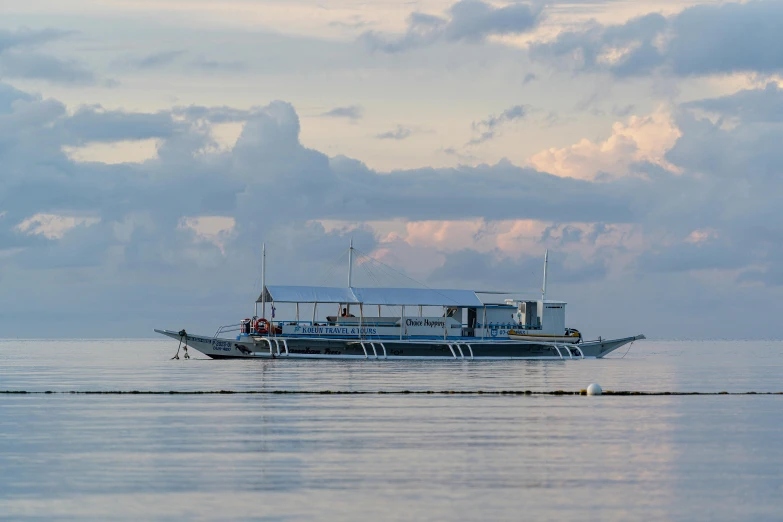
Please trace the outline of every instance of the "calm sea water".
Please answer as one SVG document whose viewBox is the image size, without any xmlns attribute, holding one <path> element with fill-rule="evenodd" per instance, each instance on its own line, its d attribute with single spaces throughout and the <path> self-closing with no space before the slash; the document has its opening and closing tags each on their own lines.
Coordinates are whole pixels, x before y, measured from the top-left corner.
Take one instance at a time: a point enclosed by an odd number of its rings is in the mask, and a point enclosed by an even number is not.
<svg viewBox="0 0 783 522">
<path fill-rule="evenodd" d="M 783 520 L 783 396 L 684 396 L 629 397 L 438 395 L 0 395 L 0 520 L 696 520 Z M 534 362 L 245 361 L 171 360 L 177 342 L 125 340 L 21 341 L 0 341 L 0 389 L 37 391 L 106 390 L 558 390 L 579 390 L 594 381 L 611 390 L 674 391 L 783 391 L 783 342 L 638 342 L 630 350 L 599 361 Z"/>
</svg>

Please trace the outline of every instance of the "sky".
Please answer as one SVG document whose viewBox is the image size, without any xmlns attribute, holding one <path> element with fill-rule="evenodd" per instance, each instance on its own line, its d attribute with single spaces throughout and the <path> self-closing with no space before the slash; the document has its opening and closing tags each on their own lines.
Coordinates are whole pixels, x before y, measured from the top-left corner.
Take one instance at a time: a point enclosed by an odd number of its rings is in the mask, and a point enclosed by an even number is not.
<svg viewBox="0 0 783 522">
<path fill-rule="evenodd" d="M 420 0 L 411 2 L 336 0 L 0 0 L 0 338 L 151 337 L 155 327 L 209 334 L 250 314 L 260 289 L 261 244 L 267 243 L 267 283 L 345 286 L 349 240 L 362 254 L 355 270 L 355 285 L 400 285 L 407 277 L 430 287 L 540 292 L 543 253 L 550 250 L 548 297 L 568 301 L 568 323 L 590 337 L 644 334 L 653 339 L 780 338 L 779 312 L 783 296 L 783 146 L 783 1 L 570 0 L 514 2 Z"/>
</svg>

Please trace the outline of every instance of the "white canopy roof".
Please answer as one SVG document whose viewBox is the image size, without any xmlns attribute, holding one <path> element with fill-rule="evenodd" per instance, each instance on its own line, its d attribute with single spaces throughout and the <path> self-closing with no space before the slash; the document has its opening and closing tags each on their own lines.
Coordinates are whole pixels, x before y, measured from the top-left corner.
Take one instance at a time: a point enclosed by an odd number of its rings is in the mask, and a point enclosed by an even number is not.
<svg viewBox="0 0 783 522">
<path fill-rule="evenodd" d="M 335 303 L 358 304 L 359 302 L 350 288 L 344 287 L 289 286 L 268 285 L 266 288 L 266 294 L 265 299 L 268 303 L 272 301 L 286 303 L 312 303 L 316 302 L 321 303 Z M 261 295 L 256 302 L 262 302 Z"/>
<path fill-rule="evenodd" d="M 484 305 L 473 291 L 467 290 L 412 288 L 353 288 L 353 292 L 362 303 L 370 305 L 406 305 L 439 306 L 480 307 Z"/>
<path fill-rule="evenodd" d="M 379 305 L 396 306 L 402 305 L 421 306 L 441 306 L 482 307 L 483 303 L 472 290 L 444 290 L 421 288 L 381 288 L 290 286 L 266 286 L 265 300 L 270 302 L 307 303 L 333 303 Z M 256 301 L 261 302 L 261 297 Z"/>
</svg>

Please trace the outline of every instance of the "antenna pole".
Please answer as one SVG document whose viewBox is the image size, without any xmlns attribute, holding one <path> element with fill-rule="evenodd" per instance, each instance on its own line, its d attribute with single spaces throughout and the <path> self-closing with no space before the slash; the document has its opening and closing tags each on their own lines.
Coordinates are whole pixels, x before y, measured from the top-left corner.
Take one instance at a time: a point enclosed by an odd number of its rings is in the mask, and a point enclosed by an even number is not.
<svg viewBox="0 0 783 522">
<path fill-rule="evenodd" d="M 545 250 L 544 269 L 543 275 L 542 296 L 542 304 L 545 299 L 546 293 L 547 274 L 548 256 L 548 249 Z"/>
<path fill-rule="evenodd" d="M 348 259 L 348 265 L 349 263 L 348 272 L 348 287 L 351 288 L 352 286 L 352 276 L 353 254 L 353 241 L 351 237 L 350 243 Z"/>
<path fill-rule="evenodd" d="M 265 298 L 266 288 L 265 283 L 266 257 L 265 246 L 265 242 L 262 245 L 262 272 L 261 276 L 262 294 L 262 317 L 265 317 L 265 304 L 266 306 Z"/>
</svg>

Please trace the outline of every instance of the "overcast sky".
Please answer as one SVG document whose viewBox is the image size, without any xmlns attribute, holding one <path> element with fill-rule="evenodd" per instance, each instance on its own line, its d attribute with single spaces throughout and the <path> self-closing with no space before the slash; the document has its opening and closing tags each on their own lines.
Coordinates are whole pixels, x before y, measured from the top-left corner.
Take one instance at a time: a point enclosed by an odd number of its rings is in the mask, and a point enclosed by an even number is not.
<svg viewBox="0 0 783 522">
<path fill-rule="evenodd" d="M 289 0 L 0 0 L 0 337 L 150 337 L 155 327 L 207 333 L 250 314 L 260 287 L 260 244 L 267 242 L 268 283 L 345 285 L 344 252 L 350 239 L 364 253 L 431 287 L 530 290 L 540 289 L 543 251 L 550 250 L 549 297 L 569 301 L 568 323 L 591 336 L 646 335 L 658 338 L 780 338 L 779 313 L 783 299 L 783 44 L 783 2 L 573 0 L 548 2 Z M 356 284 L 397 284 L 359 266 Z"/>
</svg>

